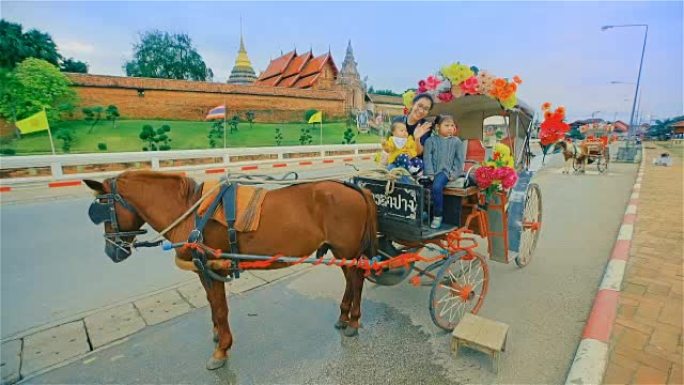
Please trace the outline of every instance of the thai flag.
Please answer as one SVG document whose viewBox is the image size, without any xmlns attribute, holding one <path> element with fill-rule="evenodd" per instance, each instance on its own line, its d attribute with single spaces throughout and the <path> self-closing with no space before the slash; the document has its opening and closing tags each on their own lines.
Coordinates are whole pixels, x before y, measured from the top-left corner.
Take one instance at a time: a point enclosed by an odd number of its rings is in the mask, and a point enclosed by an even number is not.
<svg viewBox="0 0 684 385">
<path fill-rule="evenodd" d="M 224 119 L 225 117 L 226 112 L 225 105 L 220 105 L 210 110 L 204 120 L 220 119 Z"/>
</svg>

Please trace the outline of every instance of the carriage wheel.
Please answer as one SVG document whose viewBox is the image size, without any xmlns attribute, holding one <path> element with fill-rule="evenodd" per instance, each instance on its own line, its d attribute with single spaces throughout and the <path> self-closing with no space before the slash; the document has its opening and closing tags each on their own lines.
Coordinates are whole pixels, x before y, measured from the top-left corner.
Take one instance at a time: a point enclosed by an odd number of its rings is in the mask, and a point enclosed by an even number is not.
<svg viewBox="0 0 684 385">
<path fill-rule="evenodd" d="M 540 186 L 535 183 L 531 183 L 527 190 L 525 204 L 522 221 L 522 231 L 520 239 L 520 246 L 518 254 L 515 259 L 516 264 L 520 267 L 524 267 L 531 261 L 539 236 L 541 230 L 542 216 L 542 198 Z"/>
<path fill-rule="evenodd" d="M 462 253 L 449 258 L 438 273 L 430 293 L 429 311 L 434 324 L 445 330 L 450 331 L 454 329 L 466 312 L 476 314 L 479 310 L 487 293 L 489 278 L 489 268 L 483 257 L 478 254 L 469 255 Z"/>
<path fill-rule="evenodd" d="M 385 270 L 380 274 L 371 271 L 369 276 L 365 278 L 369 281 L 382 286 L 391 286 L 396 285 L 405 280 L 412 272 L 413 262 L 407 267 L 399 267 Z M 382 260 L 386 260 L 396 256 L 402 254 L 402 251 L 396 248 L 394 243 L 390 239 L 385 236 L 381 236 L 378 241 L 378 250 Z"/>
</svg>

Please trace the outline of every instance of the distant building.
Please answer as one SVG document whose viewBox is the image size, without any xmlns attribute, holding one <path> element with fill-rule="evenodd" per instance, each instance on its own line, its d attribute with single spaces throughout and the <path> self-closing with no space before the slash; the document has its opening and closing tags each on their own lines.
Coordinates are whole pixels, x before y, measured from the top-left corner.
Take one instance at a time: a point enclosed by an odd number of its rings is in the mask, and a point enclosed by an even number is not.
<svg viewBox="0 0 684 385">
<path fill-rule="evenodd" d="M 261 73 L 255 83 L 256 86 L 327 90 L 334 89 L 338 73 L 338 69 L 334 62 L 330 52 L 319 56 L 313 56 L 312 50 L 300 55 L 294 50 L 283 55 L 275 59 L 271 60 L 266 70 Z"/>
</svg>

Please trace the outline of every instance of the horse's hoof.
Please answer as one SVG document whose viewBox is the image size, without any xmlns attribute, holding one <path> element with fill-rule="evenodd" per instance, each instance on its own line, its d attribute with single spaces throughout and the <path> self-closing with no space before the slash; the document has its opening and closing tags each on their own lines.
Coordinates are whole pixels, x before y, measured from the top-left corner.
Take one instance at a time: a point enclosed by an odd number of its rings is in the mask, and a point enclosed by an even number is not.
<svg viewBox="0 0 684 385">
<path fill-rule="evenodd" d="M 217 359 L 212 356 L 207 362 L 205 367 L 209 370 L 215 370 L 220 368 L 224 366 L 227 360 L 227 358 L 219 359 Z"/>
<path fill-rule="evenodd" d="M 348 324 L 348 323 L 344 321 L 338 320 L 334 325 L 335 328 L 339 330 L 339 329 L 343 329 L 347 328 Z"/>
<path fill-rule="evenodd" d="M 343 330 L 343 334 L 347 337 L 354 337 L 358 335 L 358 328 L 350 327 L 352 326 L 348 326 Z"/>
</svg>

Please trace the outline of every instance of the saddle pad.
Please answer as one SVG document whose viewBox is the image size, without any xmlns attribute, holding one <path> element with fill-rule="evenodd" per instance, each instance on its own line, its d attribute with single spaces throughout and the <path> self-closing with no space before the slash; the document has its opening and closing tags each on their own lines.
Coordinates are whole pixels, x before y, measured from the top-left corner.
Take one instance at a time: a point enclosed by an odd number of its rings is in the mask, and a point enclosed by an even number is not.
<svg viewBox="0 0 684 385">
<path fill-rule="evenodd" d="M 262 205 L 267 193 L 266 189 L 249 186 L 238 186 L 236 194 L 236 221 L 234 225 L 236 231 L 241 232 L 248 232 L 257 230 L 259 225 Z M 218 195 L 220 189 L 216 189 L 211 195 L 203 200 L 198 209 L 198 214 L 203 215 Z M 222 203 L 220 203 L 212 217 L 212 218 L 227 227 L 227 223 Z M 203 196 L 220 182 L 216 180 L 204 182 L 202 192 Z"/>
</svg>

